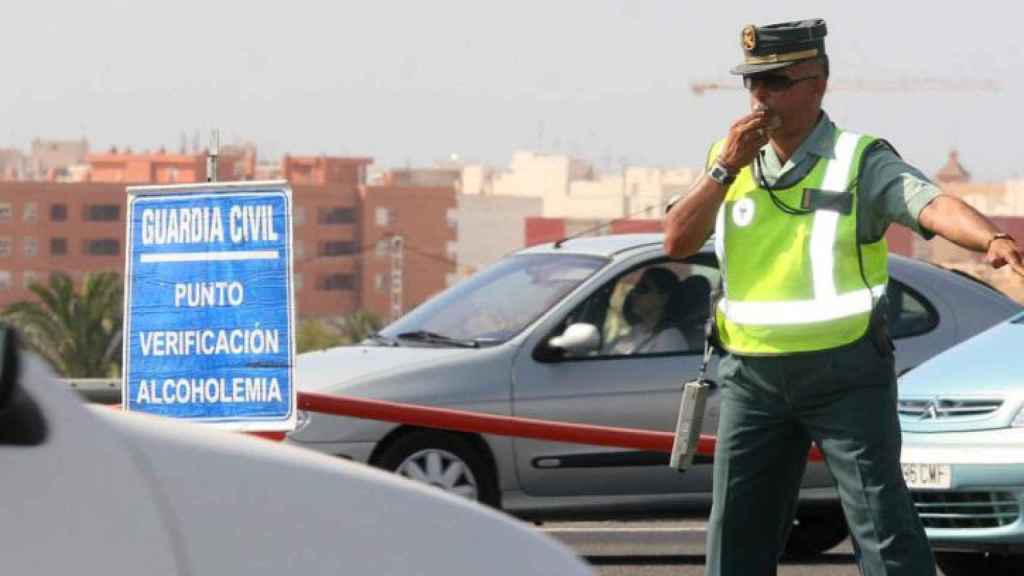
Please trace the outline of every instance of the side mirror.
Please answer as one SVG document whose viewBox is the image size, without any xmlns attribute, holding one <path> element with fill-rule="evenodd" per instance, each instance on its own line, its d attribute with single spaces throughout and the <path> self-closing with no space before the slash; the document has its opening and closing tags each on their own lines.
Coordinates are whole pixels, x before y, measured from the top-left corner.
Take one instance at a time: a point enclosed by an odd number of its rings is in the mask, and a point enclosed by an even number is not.
<svg viewBox="0 0 1024 576">
<path fill-rule="evenodd" d="M 585 353 L 598 350 L 600 346 L 601 340 L 598 329 L 594 325 L 585 323 L 578 323 L 568 326 L 562 335 L 554 337 L 549 340 L 548 345 L 552 348 L 576 354 Z"/>
</svg>

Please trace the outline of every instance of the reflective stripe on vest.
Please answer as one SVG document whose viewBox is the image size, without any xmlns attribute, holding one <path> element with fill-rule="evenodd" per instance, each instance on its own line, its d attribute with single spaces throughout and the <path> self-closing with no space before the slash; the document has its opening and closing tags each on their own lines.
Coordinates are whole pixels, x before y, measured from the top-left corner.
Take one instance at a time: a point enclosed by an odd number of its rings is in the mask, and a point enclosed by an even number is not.
<svg viewBox="0 0 1024 576">
<path fill-rule="evenodd" d="M 833 320 L 871 311 L 873 301 L 872 297 L 879 298 L 885 293 L 886 285 L 874 286 L 870 291 L 864 289 L 840 295 L 833 295 L 828 298 L 817 297 L 813 300 L 777 302 L 741 302 L 721 300 L 719 307 L 729 320 L 737 324 L 766 325 L 795 325 Z"/>
<path fill-rule="evenodd" d="M 836 285 L 834 271 L 834 248 L 840 213 L 832 210 L 817 210 L 814 214 L 814 221 L 810 240 L 811 264 L 814 287 L 812 300 L 790 301 L 736 301 L 725 298 L 718 304 L 721 310 L 730 321 L 739 324 L 766 325 L 790 325 L 829 321 L 871 311 L 874 300 L 885 293 L 885 285 L 839 294 Z M 826 190 L 846 190 L 852 164 L 856 156 L 856 149 L 861 135 L 843 131 L 839 136 L 835 146 L 835 158 L 828 163 L 822 186 Z M 724 234 L 717 233 L 716 244 L 724 242 Z M 724 212 L 719 212 L 719 219 L 724 218 Z M 724 255 L 724 245 L 719 253 Z M 725 226 L 721 221 L 716 226 Z"/>
</svg>

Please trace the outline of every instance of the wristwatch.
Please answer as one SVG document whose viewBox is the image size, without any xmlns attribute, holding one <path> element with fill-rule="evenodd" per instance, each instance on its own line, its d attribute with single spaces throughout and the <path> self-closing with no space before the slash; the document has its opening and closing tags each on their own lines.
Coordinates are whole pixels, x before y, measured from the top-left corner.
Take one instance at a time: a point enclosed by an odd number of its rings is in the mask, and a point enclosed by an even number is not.
<svg viewBox="0 0 1024 576">
<path fill-rule="evenodd" d="M 736 174 L 731 172 L 719 161 L 715 161 L 707 171 L 707 175 L 710 179 L 723 186 L 728 186 L 735 180 Z"/>
<path fill-rule="evenodd" d="M 1001 239 L 1007 239 L 1015 243 L 1016 243 L 1015 239 L 1009 234 L 1004 232 L 1000 232 L 993 235 L 989 240 L 986 246 L 986 252 L 990 248 L 992 243 L 996 240 Z"/>
</svg>

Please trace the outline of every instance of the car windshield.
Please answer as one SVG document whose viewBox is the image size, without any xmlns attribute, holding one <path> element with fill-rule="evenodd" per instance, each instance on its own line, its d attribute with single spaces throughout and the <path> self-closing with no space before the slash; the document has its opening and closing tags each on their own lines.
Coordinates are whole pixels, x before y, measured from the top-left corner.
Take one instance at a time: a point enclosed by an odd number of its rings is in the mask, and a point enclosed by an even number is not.
<svg viewBox="0 0 1024 576">
<path fill-rule="evenodd" d="M 508 257 L 429 300 L 381 331 L 380 335 L 390 339 L 402 339 L 426 334 L 487 345 L 506 341 L 517 334 L 609 261 L 603 258 L 577 255 L 549 254 L 531 254 Z M 440 338 L 429 338 L 431 343 L 444 344 Z"/>
</svg>

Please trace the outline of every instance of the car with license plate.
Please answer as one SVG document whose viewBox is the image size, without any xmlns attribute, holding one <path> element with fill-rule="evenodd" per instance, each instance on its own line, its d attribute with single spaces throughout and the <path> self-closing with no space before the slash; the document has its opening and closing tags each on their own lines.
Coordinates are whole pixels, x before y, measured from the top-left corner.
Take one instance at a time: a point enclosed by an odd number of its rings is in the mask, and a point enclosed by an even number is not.
<svg viewBox="0 0 1024 576">
<path fill-rule="evenodd" d="M 359 345 L 305 353 L 296 357 L 296 385 L 300 391 L 352 396 L 562 422 L 662 431 L 675 429 L 683 382 L 696 376 L 703 352 L 703 326 L 709 313 L 711 288 L 719 283 L 718 263 L 710 246 L 686 260 L 667 258 L 660 233 L 571 239 L 528 248 L 508 257 L 432 298 Z M 305 411 L 287 441 L 336 456 L 378 466 L 531 519 L 679 514 L 709 505 L 712 483 L 710 460 L 701 459 L 683 475 L 668 466 L 668 454 L 500 436 L 459 433 Z M 900 372 L 1020 311 L 1020 306 L 987 285 L 919 261 L 891 255 L 887 307 Z M 800 512 L 788 544 L 791 554 L 809 554 L 833 547 L 847 534 L 826 466 L 812 463 L 804 478 Z M 703 433 L 716 433 L 719 396 L 713 389 L 708 400 Z M 663 334 L 639 336 L 644 331 L 661 325 Z"/>
<path fill-rule="evenodd" d="M 476 503 L 417 484 L 388 473 L 267 440 L 153 416 L 122 413 L 99 405 L 87 406 L 65 386 L 60 385 L 42 360 L 14 348 L 10 332 L 0 327 L 0 466 L 3 488 L 0 498 L 0 564 L 3 574 L 55 574 L 183 576 L 207 574 L 249 576 L 328 574 L 453 575 L 593 574 L 567 547 L 528 525 Z"/>
<path fill-rule="evenodd" d="M 948 576 L 1018 574 L 1024 569 L 1024 436 L 1024 377 L 1017 360 L 1024 347 L 1024 315 L 1018 315 L 936 356 L 899 380 L 899 405 L 903 442 L 901 460 L 905 479 L 943 572 Z"/>
</svg>

